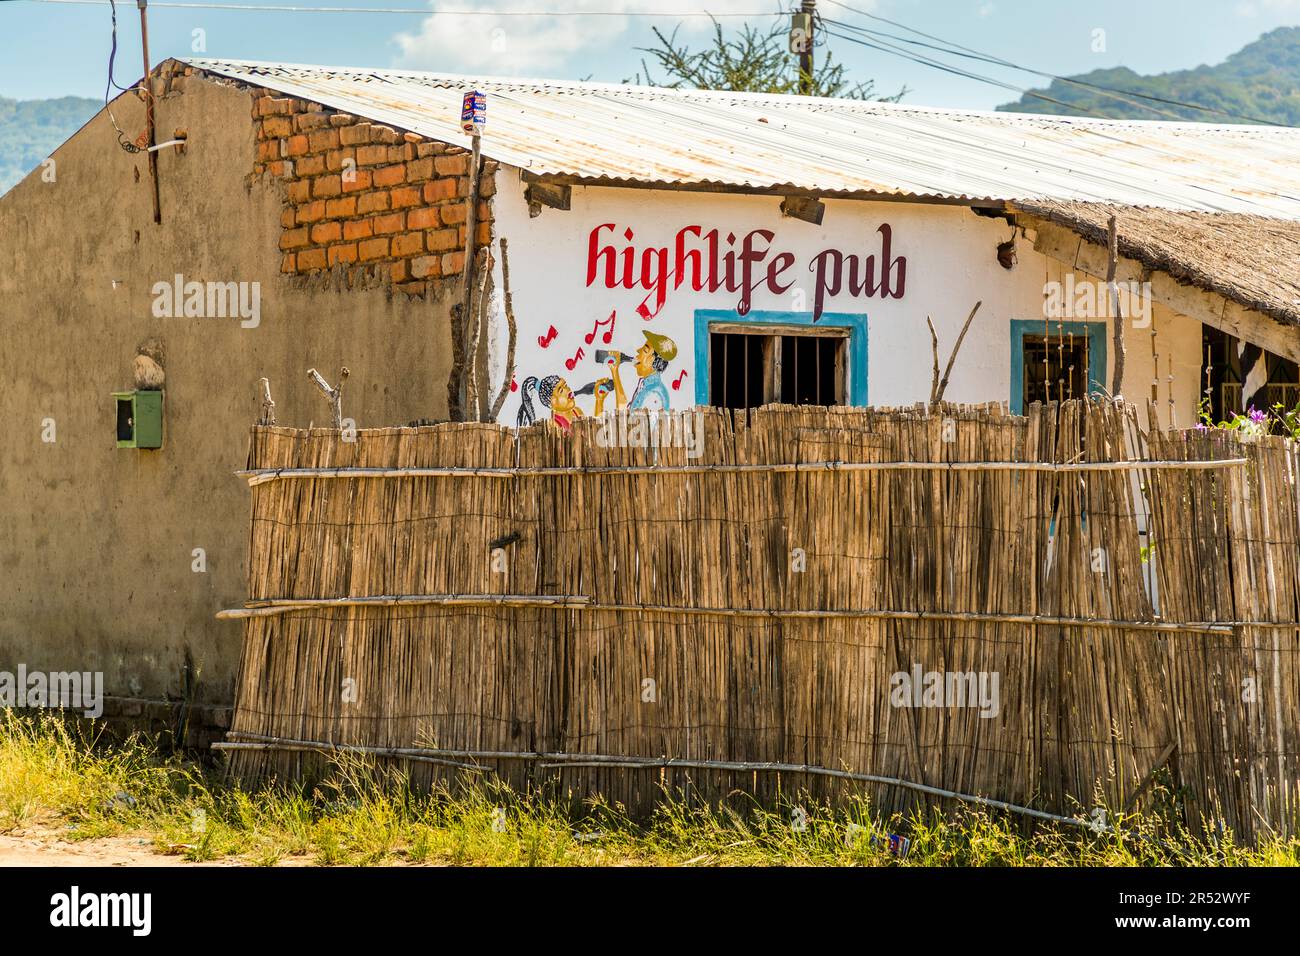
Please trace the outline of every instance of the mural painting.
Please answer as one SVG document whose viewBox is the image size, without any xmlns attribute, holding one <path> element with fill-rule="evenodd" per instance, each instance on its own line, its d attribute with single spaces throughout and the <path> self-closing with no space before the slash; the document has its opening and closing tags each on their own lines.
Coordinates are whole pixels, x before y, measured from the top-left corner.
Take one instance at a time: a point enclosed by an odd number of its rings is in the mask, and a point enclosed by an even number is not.
<svg viewBox="0 0 1300 956">
<path fill-rule="evenodd" d="M 574 421 L 586 414 L 576 400 L 579 396 L 592 398 L 594 402 L 590 415 L 601 416 L 606 410 L 606 401 L 612 394 L 616 410 L 669 410 L 671 400 L 663 376 L 678 353 L 677 344 L 672 338 L 643 328 L 644 343 L 633 353 L 603 349 L 594 350 L 594 363 L 605 368 L 603 374 L 575 390 L 564 376 L 551 374 L 542 377 L 528 376 L 521 385 L 521 401 L 516 423 L 520 428 L 538 421 L 539 408 L 550 412 L 551 421 L 567 432 Z M 624 365 L 630 366 L 636 378 L 629 398 L 624 380 Z M 574 370 L 586 352 L 579 348 L 574 358 L 565 362 L 567 369 Z M 608 323 L 613 324 L 615 316 L 612 312 Z M 587 336 L 588 345 L 595 336 Z"/>
</svg>

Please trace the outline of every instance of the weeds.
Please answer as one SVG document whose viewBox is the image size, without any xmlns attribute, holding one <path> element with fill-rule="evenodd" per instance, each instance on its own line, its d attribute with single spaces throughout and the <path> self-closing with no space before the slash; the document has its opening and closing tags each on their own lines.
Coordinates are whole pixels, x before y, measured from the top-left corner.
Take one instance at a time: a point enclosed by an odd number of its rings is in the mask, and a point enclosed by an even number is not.
<svg viewBox="0 0 1300 956">
<path fill-rule="evenodd" d="M 231 857 L 248 864 L 273 866 L 294 860 L 319 865 L 607 866 L 612 865 L 725 866 L 1107 866 L 1298 865 L 1300 842 L 1274 839 L 1252 848 L 1210 828 L 1189 832 L 1170 814 L 1166 782 L 1156 785 L 1149 816 L 1120 816 L 1105 834 L 1051 825 L 1027 830 L 1020 819 L 970 808 L 884 817 L 862 797 L 851 797 L 831 805 L 800 796 L 767 807 L 740 793 L 715 803 L 669 793 L 646 819 L 633 820 L 622 807 L 597 798 L 576 804 L 563 794 L 519 793 L 483 774 L 427 794 L 416 793 L 402 771 L 353 755 L 338 755 L 326 780 L 318 785 L 280 784 L 247 791 L 180 757 L 165 755 L 141 736 L 111 745 L 52 715 L 24 718 L 5 711 L 0 714 L 0 833 L 58 825 L 72 840 L 139 832 L 151 836 L 157 851 L 200 862 Z M 888 852 L 888 835 L 904 834 L 912 843 L 905 859 Z"/>
</svg>

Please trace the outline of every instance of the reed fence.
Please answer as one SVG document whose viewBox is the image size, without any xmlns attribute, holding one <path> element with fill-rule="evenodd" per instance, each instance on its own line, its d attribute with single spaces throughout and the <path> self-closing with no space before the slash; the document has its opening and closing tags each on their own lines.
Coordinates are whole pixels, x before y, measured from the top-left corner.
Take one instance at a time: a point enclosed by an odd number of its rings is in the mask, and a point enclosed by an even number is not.
<svg viewBox="0 0 1300 956">
<path fill-rule="evenodd" d="M 546 783 L 647 808 L 664 787 L 717 797 L 739 789 L 765 799 L 798 789 L 826 798 L 864 790 L 886 811 L 957 797 L 1038 815 L 1090 819 L 1151 801 L 1157 773 L 1189 824 L 1228 828 L 1246 837 L 1296 831 L 1300 569 L 1300 457 L 1291 441 L 1221 432 L 1143 432 L 1131 405 L 1069 402 L 1010 416 L 998 407 L 836 409 L 771 406 L 738 415 L 707 409 L 687 413 L 700 444 L 611 445 L 609 424 L 580 420 L 569 435 L 546 424 L 520 430 L 479 423 L 362 430 L 348 443 L 331 429 L 253 428 L 247 478 L 253 487 L 248 604 L 223 615 L 243 621 L 243 652 L 232 731 L 222 746 L 238 775 L 299 774 L 329 748 L 351 748 L 404 764 L 421 784 L 481 767 L 522 788 Z M 945 674 L 944 689 L 997 678 L 996 702 L 902 700 L 899 675 Z M 653 436 L 683 436 L 681 415 L 640 420 Z"/>
</svg>

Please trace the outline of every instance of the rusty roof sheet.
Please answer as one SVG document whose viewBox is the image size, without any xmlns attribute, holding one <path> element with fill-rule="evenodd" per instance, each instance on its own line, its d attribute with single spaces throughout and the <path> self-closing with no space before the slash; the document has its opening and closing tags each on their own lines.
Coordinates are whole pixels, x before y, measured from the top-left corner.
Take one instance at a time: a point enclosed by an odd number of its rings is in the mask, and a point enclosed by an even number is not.
<svg viewBox="0 0 1300 956">
<path fill-rule="evenodd" d="M 1015 113 L 975 112 L 839 99 L 672 89 L 569 81 L 496 79 L 415 72 L 187 58 L 185 62 L 210 73 L 272 89 L 446 142 L 469 145 L 459 125 L 460 99 L 466 89 L 488 93 L 487 127 L 482 139 L 483 155 L 534 173 L 588 180 L 806 191 L 823 195 L 867 195 L 967 201 L 1052 200 L 1098 202 L 1191 211 L 1243 213 L 1300 220 L 1300 128 L 1085 119 Z"/>
</svg>

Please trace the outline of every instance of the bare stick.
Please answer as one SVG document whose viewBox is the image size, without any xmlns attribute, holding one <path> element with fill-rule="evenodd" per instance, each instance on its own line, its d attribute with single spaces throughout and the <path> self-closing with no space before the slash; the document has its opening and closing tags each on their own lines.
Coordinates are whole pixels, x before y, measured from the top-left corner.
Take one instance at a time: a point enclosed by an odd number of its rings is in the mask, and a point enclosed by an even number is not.
<svg viewBox="0 0 1300 956">
<path fill-rule="evenodd" d="M 505 237 L 500 237 L 499 242 L 501 259 L 504 309 L 508 327 L 508 345 L 503 380 L 491 408 L 489 419 L 496 422 L 507 396 L 516 371 L 515 362 L 517 335 L 517 326 L 514 313 L 509 275 L 508 254 L 508 245 Z"/>
<path fill-rule="evenodd" d="M 936 397 L 939 393 L 940 373 L 937 335 L 931 317 L 927 315 L 927 323 L 931 336 L 933 361 L 932 382 L 930 394 L 930 405 L 934 406 L 937 401 Z"/>
<path fill-rule="evenodd" d="M 955 360 L 974 317 L 982 304 L 982 300 L 976 302 L 962 328 L 947 362 L 943 376 L 938 385 L 937 393 L 932 401 L 932 405 L 941 402 L 949 380 Z"/>
<path fill-rule="evenodd" d="M 276 424 L 275 410 L 275 403 L 272 399 L 268 378 L 264 377 L 259 380 L 262 387 L 263 396 L 262 403 L 262 412 L 258 424 L 260 425 L 273 426 Z"/>
<path fill-rule="evenodd" d="M 344 366 L 340 370 L 337 386 L 331 387 L 315 368 L 308 369 L 308 377 L 325 395 L 331 401 L 332 420 L 334 429 L 342 429 L 341 396 L 343 383 L 349 374 L 349 370 Z"/>
<path fill-rule="evenodd" d="M 1108 250 L 1107 285 L 1113 335 L 1114 367 L 1111 390 L 1111 395 L 1116 398 L 1121 396 L 1121 392 L 1125 361 L 1124 328 L 1123 318 L 1120 312 L 1118 290 L 1115 280 L 1118 262 L 1118 241 L 1116 216 L 1110 215 L 1108 223 Z"/>
</svg>

